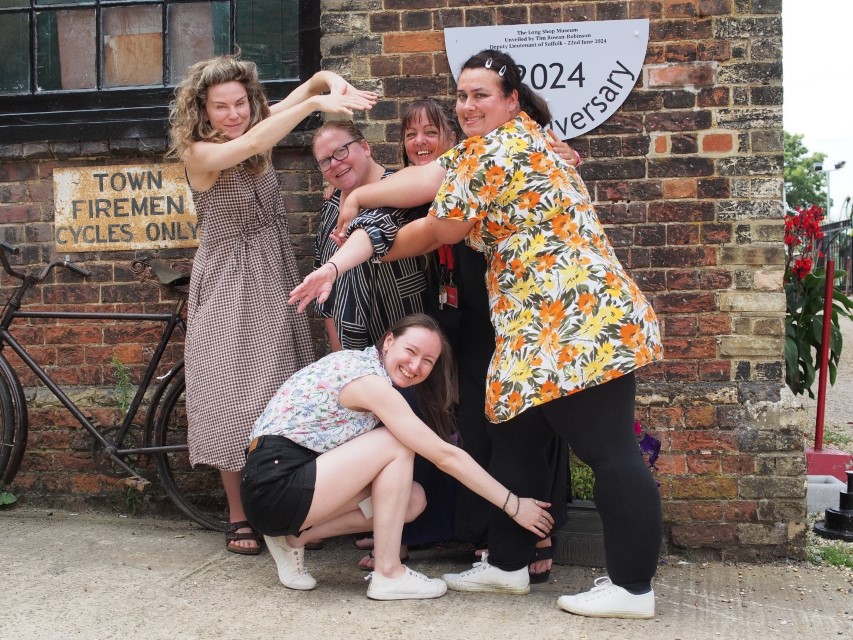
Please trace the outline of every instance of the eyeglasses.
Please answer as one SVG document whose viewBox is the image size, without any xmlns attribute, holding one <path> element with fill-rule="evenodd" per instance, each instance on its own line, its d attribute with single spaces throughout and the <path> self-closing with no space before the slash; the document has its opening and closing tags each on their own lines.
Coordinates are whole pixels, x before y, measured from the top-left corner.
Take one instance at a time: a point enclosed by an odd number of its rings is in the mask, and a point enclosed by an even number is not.
<svg viewBox="0 0 853 640">
<path fill-rule="evenodd" d="M 319 169 L 324 172 L 330 168 L 332 159 L 342 161 L 348 157 L 349 153 L 349 146 L 358 140 L 354 139 L 339 147 L 334 150 L 331 156 L 319 159 L 316 162 Z"/>
</svg>

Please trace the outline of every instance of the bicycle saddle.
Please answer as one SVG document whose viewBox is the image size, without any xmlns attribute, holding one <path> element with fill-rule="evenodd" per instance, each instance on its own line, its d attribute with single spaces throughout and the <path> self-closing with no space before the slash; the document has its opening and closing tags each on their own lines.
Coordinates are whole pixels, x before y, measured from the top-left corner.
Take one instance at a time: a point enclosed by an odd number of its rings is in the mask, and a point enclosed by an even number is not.
<svg viewBox="0 0 853 640">
<path fill-rule="evenodd" d="M 163 262 L 153 259 L 147 261 L 149 266 L 158 279 L 162 284 L 174 286 L 183 286 L 189 283 L 190 277 L 188 274 L 175 270 Z"/>
</svg>

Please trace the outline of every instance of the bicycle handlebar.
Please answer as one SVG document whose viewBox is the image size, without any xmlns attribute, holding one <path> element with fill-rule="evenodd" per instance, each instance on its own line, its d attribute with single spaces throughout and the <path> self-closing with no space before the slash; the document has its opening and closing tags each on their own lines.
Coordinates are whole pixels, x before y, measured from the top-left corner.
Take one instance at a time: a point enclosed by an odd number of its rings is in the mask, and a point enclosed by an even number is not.
<svg viewBox="0 0 853 640">
<path fill-rule="evenodd" d="M 84 278 L 89 278 L 92 274 L 92 272 L 84 268 L 73 263 L 66 259 L 62 261 L 62 266 L 80 275 Z"/>
<path fill-rule="evenodd" d="M 85 278 L 91 277 L 92 272 L 72 262 L 67 258 L 65 259 L 53 261 L 47 265 L 35 279 L 40 282 L 44 280 L 48 274 L 54 267 L 59 266 L 63 267 Z M 11 276 L 23 280 L 26 278 L 25 274 L 19 272 L 13 269 L 8 260 L 7 254 L 18 255 L 21 249 L 4 241 L 0 241 L 0 262 L 5 272 Z"/>
</svg>

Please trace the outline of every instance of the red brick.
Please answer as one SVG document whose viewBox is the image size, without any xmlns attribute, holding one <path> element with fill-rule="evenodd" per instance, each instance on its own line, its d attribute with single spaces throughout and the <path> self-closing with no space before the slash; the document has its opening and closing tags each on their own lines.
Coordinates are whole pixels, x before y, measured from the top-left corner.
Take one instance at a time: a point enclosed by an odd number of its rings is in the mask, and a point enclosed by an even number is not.
<svg viewBox="0 0 853 640">
<path fill-rule="evenodd" d="M 700 335 L 711 335 L 716 336 L 723 335 L 727 335 L 731 333 L 731 316 L 720 314 L 708 314 L 706 315 L 701 315 L 698 320 L 698 330 Z"/>
<path fill-rule="evenodd" d="M 697 195 L 697 182 L 695 178 L 678 178 L 676 179 L 662 180 L 664 198 L 669 199 L 676 199 L 691 198 L 695 199 Z"/>
<path fill-rule="evenodd" d="M 698 15 L 697 4 L 697 0 L 664 0 L 663 7 L 663 16 L 669 18 L 677 18 L 694 17 Z"/>
<path fill-rule="evenodd" d="M 728 501 L 724 505 L 723 519 L 728 522 L 756 522 L 758 505 L 756 501 Z"/>
<path fill-rule="evenodd" d="M 704 405 L 700 406 L 689 406 L 684 408 L 685 429 L 713 428 L 716 423 L 715 407 L 709 405 Z"/>
<path fill-rule="evenodd" d="M 720 502 L 695 502 L 690 504 L 689 513 L 692 519 L 699 522 L 720 522 L 722 518 L 724 507 L 724 503 Z"/>
<path fill-rule="evenodd" d="M 70 326 L 50 327 L 45 330 L 45 341 L 49 344 L 100 344 L 104 341 L 101 327 L 91 326 L 72 325 Z"/>
<path fill-rule="evenodd" d="M 727 432 L 720 432 L 713 430 L 692 430 L 685 432 L 676 432 L 672 434 L 672 447 L 673 451 L 706 451 L 714 452 L 737 451 L 737 438 L 734 434 Z"/>
<path fill-rule="evenodd" d="M 709 153 L 727 153 L 732 151 L 736 148 L 735 134 L 731 133 L 708 133 L 700 137 L 702 152 Z"/>
<path fill-rule="evenodd" d="M 671 338 L 666 338 L 664 341 L 664 352 L 667 359 L 700 359 L 716 357 L 717 353 L 717 348 L 716 339 L 712 338 L 693 338 L 689 339 Z"/>
<path fill-rule="evenodd" d="M 731 361 L 727 360 L 710 360 L 699 363 L 699 379 L 703 381 L 727 381 L 731 380 Z"/>
<path fill-rule="evenodd" d="M 728 474 L 746 475 L 755 473 L 755 460 L 754 456 L 745 454 L 730 454 L 723 456 L 721 460 L 722 472 Z"/>
<path fill-rule="evenodd" d="M 660 474 L 669 475 L 682 475 L 687 472 L 686 457 L 684 454 L 675 454 L 661 453 L 656 463 Z"/>
<path fill-rule="evenodd" d="M 683 422 L 684 409 L 678 406 L 672 407 L 667 407 L 651 406 L 648 412 L 648 419 L 644 422 L 648 426 L 652 426 L 656 429 L 667 429 L 678 428 L 682 426 Z"/>
<path fill-rule="evenodd" d="M 737 542 L 737 527 L 732 524 L 720 524 L 699 523 L 695 524 L 680 524 L 672 526 L 672 541 L 677 546 L 688 548 L 717 547 L 728 547 Z"/>
<path fill-rule="evenodd" d="M 412 33 L 390 34 L 383 36 L 385 53 L 393 54 L 398 53 L 429 52 L 440 51 L 444 51 L 444 39 L 443 32 L 425 32 L 421 33 Z"/>
<path fill-rule="evenodd" d="M 696 335 L 697 318 L 689 316 L 667 316 L 661 320 L 664 329 L 663 334 L 668 337 L 675 336 L 692 336 Z"/>
<path fill-rule="evenodd" d="M 702 476 L 690 476 L 684 477 L 673 483 L 672 492 L 673 497 L 679 499 L 692 499 L 696 500 L 715 499 L 735 499 L 739 493 L 736 478 L 707 475 Z"/>
<path fill-rule="evenodd" d="M 688 473 L 695 474 L 719 474 L 721 470 L 721 463 L 719 454 L 704 455 L 700 454 L 689 454 L 687 457 L 687 463 Z"/>
<path fill-rule="evenodd" d="M 648 70 L 649 80 L 649 88 L 673 86 L 677 87 L 686 86 L 712 86 L 715 80 L 712 63 L 697 62 L 686 64 L 671 64 L 664 67 L 652 68 Z"/>
<path fill-rule="evenodd" d="M 29 222 L 37 222 L 41 220 L 41 207 L 36 204 L 13 204 L 11 205 L 5 204 L 0 206 L 0 219 L 5 223 L 14 223 L 21 224 Z"/>
</svg>

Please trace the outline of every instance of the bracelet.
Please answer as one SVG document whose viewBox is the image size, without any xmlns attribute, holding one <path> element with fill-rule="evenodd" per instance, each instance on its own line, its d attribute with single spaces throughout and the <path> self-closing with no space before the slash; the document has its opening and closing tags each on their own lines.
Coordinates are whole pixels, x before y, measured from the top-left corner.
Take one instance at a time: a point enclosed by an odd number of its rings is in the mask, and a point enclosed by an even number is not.
<svg viewBox="0 0 853 640">
<path fill-rule="evenodd" d="M 335 280 L 337 280 L 339 276 L 339 271 L 337 266 L 332 260 L 328 260 L 326 264 L 332 265 L 335 270 Z"/>
<path fill-rule="evenodd" d="M 506 508 L 508 504 L 511 494 L 512 496 L 511 490 L 508 490 L 508 493 L 504 503 L 502 507 L 502 509 L 506 514 Z"/>
<path fill-rule="evenodd" d="M 520 510 L 520 496 L 516 496 L 517 500 L 516 508 L 515 513 L 510 516 L 513 519 L 517 516 Z"/>
</svg>

